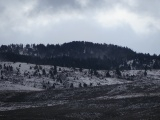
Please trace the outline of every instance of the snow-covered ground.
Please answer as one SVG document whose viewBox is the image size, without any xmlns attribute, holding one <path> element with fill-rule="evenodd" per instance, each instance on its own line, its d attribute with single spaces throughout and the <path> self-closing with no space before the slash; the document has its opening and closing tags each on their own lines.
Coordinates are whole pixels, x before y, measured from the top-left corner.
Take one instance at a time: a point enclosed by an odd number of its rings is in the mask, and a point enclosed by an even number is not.
<svg viewBox="0 0 160 120">
<path fill-rule="evenodd" d="M 143 79 L 144 75 L 144 70 L 127 70 L 121 71 L 122 75 L 121 79 L 117 78 L 115 74 L 115 71 L 110 71 L 111 78 L 106 77 L 106 72 L 108 71 L 101 70 L 97 71 L 99 75 L 97 76 L 93 74 L 91 75 L 88 69 L 84 69 L 80 72 L 78 68 L 72 69 L 74 68 L 58 67 L 57 68 L 57 73 L 53 75 L 54 71 L 54 66 L 48 65 L 39 65 L 23 63 L 17 62 L 18 63 L 8 62 L 0 62 L 0 64 L 2 67 L 0 70 L 0 90 L 25 90 L 36 91 L 54 88 L 55 89 L 66 88 L 70 88 L 70 87 L 74 88 L 83 87 L 90 87 L 104 85 L 124 84 L 125 83 L 134 82 L 132 81 Z M 160 80 L 160 70 L 151 70 L 153 71 L 148 70 L 147 73 L 147 79 L 153 79 Z M 7 66 L 8 68 L 9 66 L 13 66 L 13 71 L 7 70 Z M 45 70 L 45 74 L 43 73 Z M 52 70 L 52 74 L 51 76 L 51 72 Z"/>
<path fill-rule="evenodd" d="M 39 91 L 43 89 L 41 89 L 32 87 L 23 85 L 15 84 L 11 82 L 7 81 L 3 81 L 1 82 L 0 83 L 0 90 L 3 91 L 7 91 L 11 90 L 22 91 L 26 90 L 29 91 Z"/>
<path fill-rule="evenodd" d="M 57 67 L 57 74 L 51 75 L 50 71 L 54 72 L 54 66 L 46 65 L 39 65 L 23 63 L 17 62 L 18 63 L 8 62 L 0 62 L 0 65 L 3 67 L 0 69 L 0 73 L 1 71 L 4 72 L 0 74 L 0 90 L 25 90 L 36 91 L 48 89 L 53 89 L 67 88 L 74 87 L 72 88 L 85 87 L 91 87 L 95 86 L 106 85 L 121 84 L 131 82 L 126 80 L 113 77 L 108 78 L 105 76 L 106 72 L 107 71 L 102 70 L 98 70 L 99 76 L 93 75 L 90 74 L 88 69 L 83 69 L 81 73 L 78 68 L 75 69 L 71 68 L 61 67 Z M 13 67 L 13 71 L 8 70 L 9 65 Z M 113 72 L 111 71 L 112 76 L 113 76 Z M 45 70 L 45 74 L 43 73 Z"/>
<path fill-rule="evenodd" d="M 90 107 L 91 111 L 95 106 L 95 110 L 99 109 L 100 110 L 104 108 L 114 109 L 119 107 L 119 110 L 129 110 L 141 108 L 143 105 L 146 110 L 156 106 L 158 109 L 160 105 L 158 100 L 160 99 L 160 70 L 147 70 L 147 75 L 144 74 L 145 70 L 125 70 L 121 71 L 121 77 L 117 76 L 114 70 L 108 72 L 110 73 L 110 77 L 105 76 L 108 71 L 102 70 L 97 70 L 98 74 L 96 75 L 90 73 L 90 70 L 84 68 L 81 72 L 78 68 L 57 67 L 57 73 L 54 73 L 54 66 L 46 65 L 39 65 L 23 63 L 0 62 L 0 111 L 7 111 L 21 109 L 41 107 L 47 108 L 51 106 L 55 106 L 57 105 L 62 107 L 62 111 L 65 107 L 66 110 L 71 109 L 78 109 L 82 107 L 86 108 Z M 7 66 L 13 66 L 13 71 L 8 70 Z M 73 88 L 79 88 L 77 89 L 71 89 Z M 141 100 L 141 103 L 138 101 Z"/>
</svg>

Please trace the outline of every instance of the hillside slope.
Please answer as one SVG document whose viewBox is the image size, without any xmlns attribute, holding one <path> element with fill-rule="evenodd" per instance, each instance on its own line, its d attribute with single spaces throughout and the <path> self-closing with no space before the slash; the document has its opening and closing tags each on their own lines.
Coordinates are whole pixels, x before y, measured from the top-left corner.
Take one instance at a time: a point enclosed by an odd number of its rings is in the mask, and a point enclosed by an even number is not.
<svg viewBox="0 0 160 120">
<path fill-rule="evenodd" d="M 73 42 L 61 44 L 62 45 L 52 45 L 54 44 L 48 45 L 39 44 L 37 45 L 34 44 L 30 45 L 28 44 L 25 46 L 21 44 L 19 45 L 14 45 L 14 44 L 6 46 L 7 45 L 2 45 L 0 48 L 0 59 L 4 61 L 21 62 L 31 63 L 36 64 L 55 65 L 65 67 L 75 67 L 91 69 L 102 69 L 106 70 L 119 68 L 122 69 L 145 69 L 145 67 L 147 67 L 153 69 L 160 69 L 160 56 L 147 54 L 137 53 L 128 48 L 115 45 L 99 44 L 88 42 L 83 42 L 73 41 Z M 131 61 L 133 62 L 128 62 Z"/>
<path fill-rule="evenodd" d="M 16 62 L 18 63 L 8 62 L 0 62 L 0 90 L 16 90 L 25 91 L 23 90 L 36 91 L 50 89 L 74 88 L 85 87 L 89 87 L 105 85 L 118 84 L 126 83 L 129 81 L 116 78 L 116 74 L 111 71 L 110 72 L 110 73 L 112 77 L 106 77 L 106 75 L 107 71 L 103 70 L 96 71 L 92 71 L 88 69 L 84 69 L 80 70 L 79 68 L 74 68 L 60 67 L 48 65 L 40 65 L 23 63 Z"/>
</svg>

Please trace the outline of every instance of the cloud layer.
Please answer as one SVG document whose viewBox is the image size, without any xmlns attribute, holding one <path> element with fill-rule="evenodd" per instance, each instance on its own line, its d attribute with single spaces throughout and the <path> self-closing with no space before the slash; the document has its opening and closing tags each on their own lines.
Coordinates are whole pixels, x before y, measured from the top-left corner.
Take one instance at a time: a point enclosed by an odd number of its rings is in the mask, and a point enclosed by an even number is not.
<svg viewBox="0 0 160 120">
<path fill-rule="evenodd" d="M 159 36 L 160 28 L 160 0 L 100 0 L 102 1 L 97 0 L 0 0 L 0 12 L 1 10 L 0 19 L 0 44 L 23 43 L 42 43 L 46 44 L 48 43 L 53 44 L 67 42 L 75 40 L 80 40 L 96 42 L 102 43 L 115 44 L 129 47 L 136 51 L 141 52 L 155 54 L 153 53 L 160 54 L 158 48 L 160 44 L 160 34 Z"/>
</svg>

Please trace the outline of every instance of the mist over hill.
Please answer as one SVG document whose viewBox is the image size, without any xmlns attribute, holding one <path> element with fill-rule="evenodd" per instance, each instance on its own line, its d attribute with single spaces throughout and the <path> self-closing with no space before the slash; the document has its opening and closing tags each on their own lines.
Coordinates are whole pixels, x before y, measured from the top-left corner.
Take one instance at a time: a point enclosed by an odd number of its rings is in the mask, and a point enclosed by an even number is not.
<svg viewBox="0 0 160 120">
<path fill-rule="evenodd" d="M 160 56 L 147 54 L 139 53 L 137 53 L 132 50 L 128 48 L 110 44 L 101 44 L 89 42 L 79 41 L 74 41 L 72 42 L 66 43 L 59 45 L 60 44 L 53 45 L 55 44 L 46 44 L 48 45 L 40 44 L 29 44 L 25 45 L 21 44 L 1 45 L 0 50 L 0 58 L 2 61 L 23 62 L 38 64 L 51 65 L 55 65 L 65 67 L 76 67 L 80 68 L 97 69 L 104 69 L 106 70 L 119 68 L 120 69 L 124 69 L 128 70 L 133 69 L 159 69 L 160 67 Z"/>
</svg>

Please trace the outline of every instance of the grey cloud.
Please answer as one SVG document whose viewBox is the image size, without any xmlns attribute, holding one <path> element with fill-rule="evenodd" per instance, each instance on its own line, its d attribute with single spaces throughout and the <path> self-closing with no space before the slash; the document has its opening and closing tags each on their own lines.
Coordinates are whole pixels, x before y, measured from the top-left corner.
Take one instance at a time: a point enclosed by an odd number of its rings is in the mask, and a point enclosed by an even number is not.
<svg viewBox="0 0 160 120">
<path fill-rule="evenodd" d="M 139 1 L 138 2 L 138 9 L 136 9 L 140 12 L 150 13 L 148 14 L 150 15 L 159 16 L 160 12 L 160 6 L 159 8 L 160 4 L 160 1 L 158 0 L 141 0 Z"/>
<path fill-rule="evenodd" d="M 75 1 L 77 0 L 37 0 L 37 2 L 33 11 L 34 12 L 40 13 L 44 11 L 46 11 L 52 13 L 56 13 L 60 11 L 64 11 L 68 10 L 66 11 L 76 10 L 80 9 L 80 5 Z"/>
<path fill-rule="evenodd" d="M 158 0 L 131 0 L 134 1 L 136 5 L 134 6 L 132 6 L 123 1 L 122 3 L 121 1 L 121 5 L 125 7 L 123 8 L 126 8 L 131 11 L 137 14 L 144 15 L 146 15 L 157 18 L 158 17 L 159 19 L 160 13 L 160 6 L 159 8 L 160 4 L 160 1 Z"/>
<path fill-rule="evenodd" d="M 82 1 L 80 0 L 36 0 L 37 3 L 34 8 L 31 12 L 30 14 L 36 16 L 40 14 L 56 14 L 60 12 L 66 13 L 70 14 L 72 12 L 76 12 L 79 14 L 85 15 L 88 11 L 91 16 L 92 16 L 97 12 L 103 10 L 103 9 L 108 10 L 113 9 L 116 5 L 120 5 L 121 7 L 126 9 L 130 11 L 143 17 L 144 16 L 152 17 L 155 19 L 159 19 L 160 13 L 160 1 L 158 0 L 120 0 L 87 0 L 89 1 L 87 5 L 85 7 L 81 5 L 78 1 Z M 129 1 L 130 1 L 136 4 L 137 5 L 131 5 Z"/>
<path fill-rule="evenodd" d="M 153 20 L 160 20 L 160 0 L 130 0 L 137 4 L 133 5 L 128 2 L 129 0 L 90 0 L 86 6 L 81 5 L 77 0 L 0 0 L 0 23 L 1 21 L 0 28 L 0 44 L 23 43 L 45 43 L 43 44 L 51 43 L 49 44 L 62 43 L 67 42 L 75 40 L 80 40 L 112 44 L 115 44 L 123 46 L 127 46 L 139 52 L 146 52 L 155 53 L 159 54 L 159 48 L 160 40 L 159 29 L 155 28 L 155 26 L 151 24 L 148 28 L 156 32 L 145 35 L 138 34 L 133 31 L 131 27 L 127 24 L 113 28 L 106 28 L 102 26 L 91 17 L 97 13 L 103 11 L 108 11 L 106 10 L 112 11 L 115 6 L 118 5 L 130 12 L 135 14 L 141 17 L 145 16 L 153 18 Z M 60 17 L 55 15 L 62 11 L 64 15 L 74 12 L 83 16 L 85 16 L 85 19 L 76 19 L 71 15 L 69 20 L 63 20 L 63 17 L 59 18 L 62 20 L 58 23 L 52 24 L 52 19 L 48 25 L 41 25 L 41 20 L 45 18 L 44 22 L 49 19 L 45 14 L 56 17 Z M 34 2 L 32 9 L 21 13 L 23 6 L 28 8 L 28 4 Z M 31 32 L 28 33 L 24 30 L 25 28 L 30 30 Z M 40 22 L 37 26 L 34 25 L 38 23 L 36 22 Z"/>
<path fill-rule="evenodd" d="M 50 10 L 48 11 L 54 13 L 61 11 L 69 12 L 72 11 L 83 12 L 88 10 L 89 11 L 95 12 L 93 11 L 99 9 L 103 8 L 107 8 L 105 9 L 113 7 L 113 6 L 121 1 L 117 0 L 106 0 L 108 1 L 104 0 L 88 0 L 88 4 L 85 7 L 81 5 L 79 1 L 82 1 L 80 0 L 37 0 L 37 4 L 35 6 L 34 13 L 35 11 L 40 13 L 41 12 L 46 10 Z"/>
</svg>

